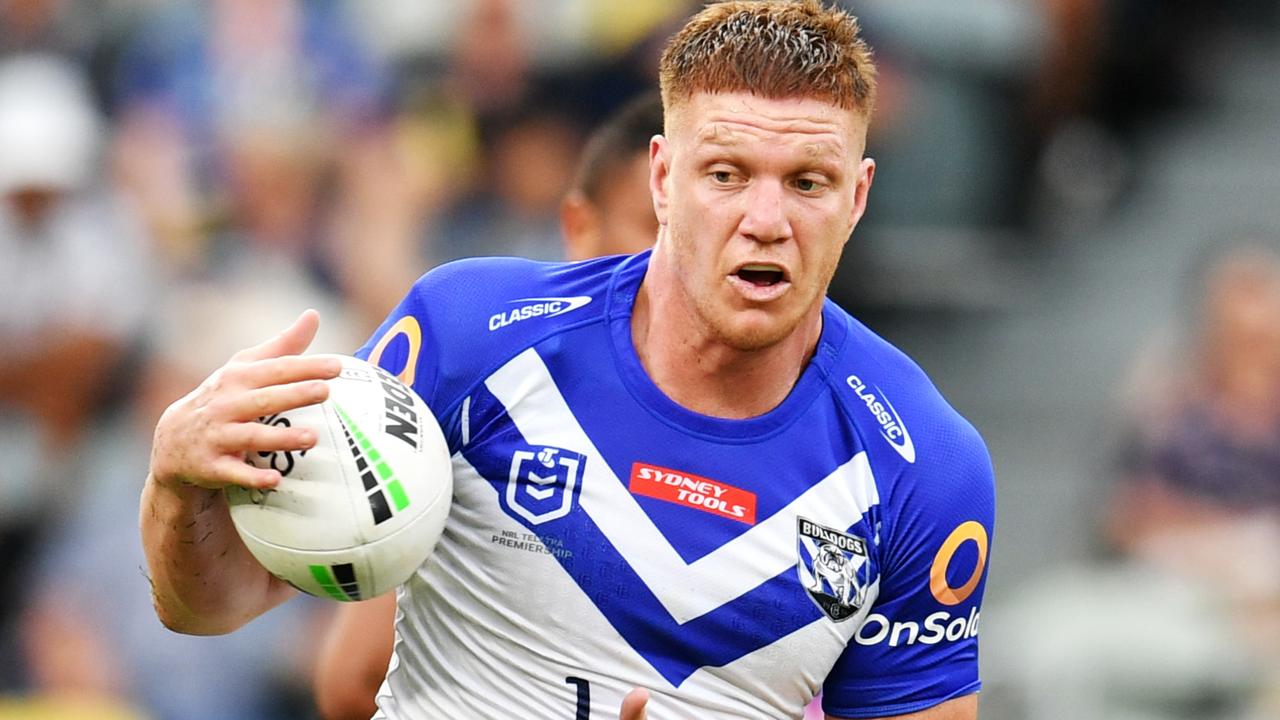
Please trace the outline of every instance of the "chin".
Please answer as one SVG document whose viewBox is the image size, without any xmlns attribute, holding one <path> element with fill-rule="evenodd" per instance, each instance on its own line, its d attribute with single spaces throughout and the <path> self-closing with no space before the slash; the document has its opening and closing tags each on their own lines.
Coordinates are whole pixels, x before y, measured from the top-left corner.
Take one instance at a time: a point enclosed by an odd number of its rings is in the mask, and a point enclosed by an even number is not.
<svg viewBox="0 0 1280 720">
<path fill-rule="evenodd" d="M 767 318 L 762 321 L 755 318 L 747 318 L 737 322 L 731 320 L 713 328 L 719 340 L 732 349 L 740 351 L 758 351 L 774 346 L 789 336 L 795 327 L 794 323 L 787 323 L 775 318 Z"/>
</svg>

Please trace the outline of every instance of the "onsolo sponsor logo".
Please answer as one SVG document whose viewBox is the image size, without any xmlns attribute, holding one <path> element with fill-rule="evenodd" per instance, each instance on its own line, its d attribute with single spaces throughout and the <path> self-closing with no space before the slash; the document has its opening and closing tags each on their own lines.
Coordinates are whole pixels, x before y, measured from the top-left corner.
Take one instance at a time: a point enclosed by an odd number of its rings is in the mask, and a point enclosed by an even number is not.
<svg viewBox="0 0 1280 720">
<path fill-rule="evenodd" d="M 968 600 L 976 591 L 983 577 L 989 546 L 989 537 L 984 526 L 976 521 L 966 521 L 959 524 L 943 542 L 935 556 L 930 572 L 930 593 L 936 601 L 945 606 L 955 606 Z M 980 613 L 976 603 L 969 610 L 967 615 L 955 615 L 945 610 L 932 613 L 920 621 L 895 621 L 880 613 L 871 613 L 855 635 L 855 641 L 862 645 L 876 645 L 887 642 L 890 647 L 908 646 L 918 644 L 931 645 L 946 641 L 957 641 L 977 636 Z M 977 556 L 975 564 L 963 584 L 957 587 L 951 585 L 946 576 L 959 549 L 969 543 L 974 543 Z"/>
<path fill-rule="evenodd" d="M 977 636 L 980 613 L 975 605 L 970 610 L 968 616 L 953 616 L 950 612 L 940 611 L 928 615 L 923 622 L 907 621 L 893 621 L 879 613 L 871 613 L 853 637 L 859 645 L 869 646 L 887 643 L 891 647 L 908 646 L 918 644 L 931 645 L 946 641 L 956 641 Z"/>
</svg>

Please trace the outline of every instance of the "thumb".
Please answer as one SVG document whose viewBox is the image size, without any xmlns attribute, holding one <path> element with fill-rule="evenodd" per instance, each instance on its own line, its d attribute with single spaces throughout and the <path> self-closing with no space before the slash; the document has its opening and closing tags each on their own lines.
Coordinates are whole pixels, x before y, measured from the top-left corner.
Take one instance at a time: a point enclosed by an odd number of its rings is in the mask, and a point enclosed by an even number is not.
<svg viewBox="0 0 1280 720">
<path fill-rule="evenodd" d="M 320 317 L 316 310 L 308 308 L 290 326 L 277 335 L 253 347 L 243 350 L 235 355 L 236 359 L 244 361 L 259 360 L 303 353 L 314 339 L 318 330 Z"/>
<path fill-rule="evenodd" d="M 622 703 L 619 716 L 619 720 L 646 720 L 647 716 L 646 706 L 649 698 L 648 690 L 638 687 L 628 693 Z"/>
</svg>

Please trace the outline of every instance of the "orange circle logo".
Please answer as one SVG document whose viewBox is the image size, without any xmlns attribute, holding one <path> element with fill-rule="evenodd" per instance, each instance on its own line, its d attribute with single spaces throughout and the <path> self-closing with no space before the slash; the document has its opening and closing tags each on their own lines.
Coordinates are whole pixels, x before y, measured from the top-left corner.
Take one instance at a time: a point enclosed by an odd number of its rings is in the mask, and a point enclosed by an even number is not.
<svg viewBox="0 0 1280 720">
<path fill-rule="evenodd" d="M 937 601 L 943 605 L 952 606 L 962 603 L 971 596 L 980 582 L 986 563 L 989 541 L 987 532 L 981 524 L 975 521 L 967 521 L 958 526 L 946 539 L 935 556 L 930 573 L 930 590 Z M 953 588 L 947 582 L 947 571 L 956 552 L 967 540 L 977 543 L 978 558 L 971 576 L 961 587 Z"/>
<path fill-rule="evenodd" d="M 392 340 L 399 336 L 404 336 L 408 343 L 408 352 L 404 367 L 397 377 L 407 386 L 412 387 L 416 374 L 416 367 L 421 346 L 422 335 L 420 326 L 415 317 L 406 315 L 398 320 L 379 340 L 370 353 L 369 362 L 376 365 L 380 365 L 381 356 Z"/>
</svg>

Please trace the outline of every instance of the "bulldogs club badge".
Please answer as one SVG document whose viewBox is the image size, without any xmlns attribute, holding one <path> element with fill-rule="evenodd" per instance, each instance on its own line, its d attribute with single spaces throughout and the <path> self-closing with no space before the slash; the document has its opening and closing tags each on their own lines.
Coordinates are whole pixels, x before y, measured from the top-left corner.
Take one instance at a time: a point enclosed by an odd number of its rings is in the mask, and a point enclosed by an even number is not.
<svg viewBox="0 0 1280 720">
<path fill-rule="evenodd" d="M 871 568 L 865 539 L 797 517 L 798 572 L 800 581 L 813 601 L 832 620 L 839 622 L 854 616 L 867 602 L 868 589 L 871 584 Z"/>
</svg>

